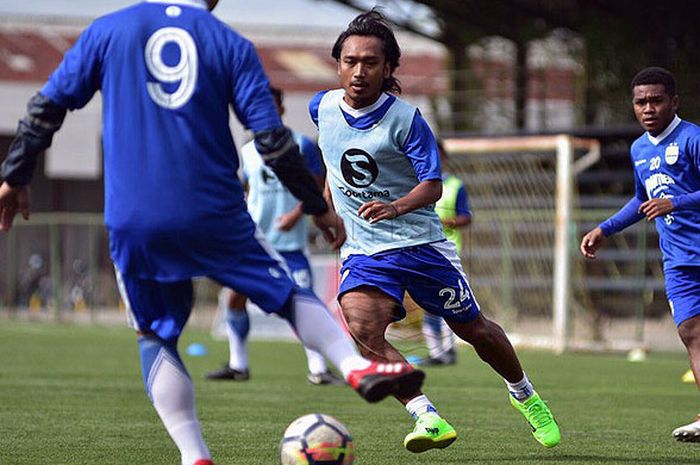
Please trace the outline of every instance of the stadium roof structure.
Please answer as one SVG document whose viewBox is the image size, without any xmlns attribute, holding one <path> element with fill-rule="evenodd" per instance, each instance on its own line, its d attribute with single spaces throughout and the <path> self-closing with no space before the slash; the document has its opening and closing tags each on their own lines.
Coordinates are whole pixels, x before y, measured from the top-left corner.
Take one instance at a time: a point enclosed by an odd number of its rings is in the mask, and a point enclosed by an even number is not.
<svg viewBox="0 0 700 465">
<path fill-rule="evenodd" d="M 269 78 L 273 84 L 291 91 L 313 92 L 337 86 L 336 64 L 330 55 L 330 49 L 339 31 L 322 28 L 301 30 L 297 27 L 269 26 L 264 27 L 244 26 L 234 27 L 255 44 Z M 0 20 L 0 82 L 27 83 L 43 83 L 86 26 L 87 22 L 62 20 L 54 18 L 19 18 Z M 445 54 L 439 46 L 417 42 L 412 38 L 409 46 L 404 47 L 401 65 L 397 74 L 405 91 L 414 95 L 435 95 L 446 92 L 447 86 L 444 70 Z"/>
</svg>

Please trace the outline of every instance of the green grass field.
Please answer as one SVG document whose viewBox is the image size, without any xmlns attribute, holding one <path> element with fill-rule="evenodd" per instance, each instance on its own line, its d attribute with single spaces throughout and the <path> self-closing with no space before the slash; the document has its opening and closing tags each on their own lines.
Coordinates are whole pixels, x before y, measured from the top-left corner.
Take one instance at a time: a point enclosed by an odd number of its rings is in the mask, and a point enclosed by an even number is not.
<svg viewBox="0 0 700 465">
<path fill-rule="evenodd" d="M 562 428 L 562 445 L 547 451 L 531 439 L 529 427 L 509 405 L 502 381 L 469 350 L 462 349 L 457 367 L 428 369 L 426 391 L 443 415 L 459 430 L 459 440 L 448 449 L 415 455 L 402 449 L 403 436 L 412 428 L 412 420 L 398 403 L 390 399 L 374 405 L 366 404 L 349 388 L 309 386 L 305 380 L 305 363 L 301 346 L 291 343 L 253 342 L 251 348 L 252 379 L 245 384 L 204 382 L 203 374 L 227 358 L 226 344 L 212 341 L 207 334 L 190 331 L 183 337 L 181 348 L 194 341 L 207 344 L 209 356 L 184 358 L 195 382 L 203 427 L 217 465 L 274 465 L 278 463 L 277 445 L 288 422 L 304 413 L 321 412 L 335 416 L 349 427 L 355 439 L 358 465 L 464 464 L 606 464 L 680 465 L 700 463 L 700 445 L 674 443 L 670 430 L 690 419 L 699 409 L 696 387 L 679 381 L 688 364 L 683 354 L 652 354 L 646 363 L 630 363 L 620 356 L 584 355 L 578 354 L 559 357 L 539 352 L 521 352 L 522 359 L 539 392 L 548 400 Z M 0 465 L 50 464 L 148 465 L 179 465 L 179 457 L 143 391 L 135 339 L 127 328 L 61 326 L 3 321 L 0 325 Z"/>
</svg>

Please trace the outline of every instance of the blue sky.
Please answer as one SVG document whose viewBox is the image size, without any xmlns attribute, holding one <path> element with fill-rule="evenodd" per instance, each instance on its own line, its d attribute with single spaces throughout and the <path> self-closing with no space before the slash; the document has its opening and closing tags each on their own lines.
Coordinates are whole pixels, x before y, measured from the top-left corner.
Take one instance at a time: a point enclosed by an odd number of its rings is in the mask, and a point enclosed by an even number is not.
<svg viewBox="0 0 700 465">
<path fill-rule="evenodd" d="M 228 22 L 238 23 L 282 24 L 344 27 L 359 12 L 329 0 L 221 0 L 214 13 Z M 0 0 L 0 15 L 13 14 L 26 14 L 95 17 L 138 2 L 137 0 Z"/>
</svg>

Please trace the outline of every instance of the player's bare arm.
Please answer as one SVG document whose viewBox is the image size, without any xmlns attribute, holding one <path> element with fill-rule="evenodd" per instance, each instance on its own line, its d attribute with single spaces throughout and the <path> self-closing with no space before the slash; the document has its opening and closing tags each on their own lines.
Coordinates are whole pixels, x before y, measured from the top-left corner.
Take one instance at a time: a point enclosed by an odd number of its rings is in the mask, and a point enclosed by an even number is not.
<svg viewBox="0 0 700 465">
<path fill-rule="evenodd" d="M 605 239 L 605 235 L 600 227 L 596 227 L 585 235 L 582 240 L 580 246 L 580 250 L 583 256 L 589 259 L 595 259 L 597 250 L 603 245 Z"/>
<path fill-rule="evenodd" d="M 302 204 L 300 201 L 294 208 L 287 212 L 279 216 L 276 221 L 278 230 L 286 232 L 292 230 L 294 227 L 303 216 Z"/>
<path fill-rule="evenodd" d="M 386 219 L 392 219 L 415 210 L 426 206 L 437 201 L 442 194 L 442 182 L 439 180 L 428 180 L 420 183 L 405 196 L 400 198 L 393 202 L 389 203 L 378 201 L 372 201 L 364 203 L 358 210 L 358 215 L 367 220 L 373 224 Z"/>
<path fill-rule="evenodd" d="M 25 220 L 29 220 L 30 210 L 30 201 L 29 188 L 26 186 L 12 187 L 7 182 L 3 182 L 0 186 L 0 231 L 8 231 L 12 226 L 14 218 L 19 211 Z"/>
<path fill-rule="evenodd" d="M 280 216 L 277 220 L 277 228 L 281 231 L 286 232 L 292 230 L 294 227 L 302 217 L 304 213 L 303 210 L 303 204 L 300 202 L 291 210 Z M 325 188 L 324 187 L 324 180 L 322 176 L 314 175 L 314 178 L 321 189 Z"/>
<path fill-rule="evenodd" d="M 654 198 L 646 201 L 639 207 L 639 213 L 644 214 L 649 222 L 659 217 L 662 217 L 673 211 L 674 207 L 671 199 L 665 198 Z"/>
<path fill-rule="evenodd" d="M 445 227 L 450 228 L 465 228 L 469 226 L 472 221 L 471 216 L 463 215 L 458 215 L 457 217 L 451 218 L 442 219 L 441 222 Z"/>
</svg>

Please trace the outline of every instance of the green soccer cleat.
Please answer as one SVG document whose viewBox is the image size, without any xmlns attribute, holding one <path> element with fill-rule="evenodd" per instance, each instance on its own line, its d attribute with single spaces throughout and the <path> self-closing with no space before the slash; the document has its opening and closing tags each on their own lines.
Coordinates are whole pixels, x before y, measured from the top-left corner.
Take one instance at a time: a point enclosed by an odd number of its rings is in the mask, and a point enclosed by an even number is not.
<svg viewBox="0 0 700 465">
<path fill-rule="evenodd" d="M 456 440 L 457 434 L 454 428 L 442 418 L 435 414 L 423 414 L 417 420 L 414 430 L 405 437 L 404 442 L 405 448 L 411 452 L 416 453 L 420 453 L 435 448 L 446 448 Z"/>
<path fill-rule="evenodd" d="M 533 395 L 521 403 L 512 396 L 509 396 L 512 405 L 523 414 L 533 430 L 532 435 L 541 444 L 548 448 L 556 446 L 560 441 L 560 433 L 559 428 L 549 408 L 535 391 Z"/>
</svg>

